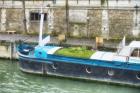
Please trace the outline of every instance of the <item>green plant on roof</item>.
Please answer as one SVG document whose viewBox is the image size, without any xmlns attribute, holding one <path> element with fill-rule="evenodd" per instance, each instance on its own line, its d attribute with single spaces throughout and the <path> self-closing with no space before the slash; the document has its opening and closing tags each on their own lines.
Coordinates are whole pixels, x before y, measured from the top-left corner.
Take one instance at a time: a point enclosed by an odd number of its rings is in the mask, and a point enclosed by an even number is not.
<svg viewBox="0 0 140 93">
<path fill-rule="evenodd" d="M 55 52 L 55 54 L 60 55 L 72 57 L 86 58 L 90 58 L 93 53 L 94 55 L 95 51 L 87 49 L 87 47 L 69 47 L 67 48 L 63 48 Z"/>
</svg>

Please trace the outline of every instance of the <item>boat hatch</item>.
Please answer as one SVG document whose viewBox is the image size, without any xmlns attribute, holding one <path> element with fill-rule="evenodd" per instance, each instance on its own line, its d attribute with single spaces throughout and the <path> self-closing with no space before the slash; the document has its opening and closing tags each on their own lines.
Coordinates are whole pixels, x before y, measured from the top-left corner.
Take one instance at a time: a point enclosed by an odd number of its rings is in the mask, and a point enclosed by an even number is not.
<svg viewBox="0 0 140 93">
<path fill-rule="evenodd" d="M 52 46 L 37 46 L 36 48 L 35 46 L 35 51 L 34 56 L 37 58 L 43 58 L 43 59 L 47 58 L 47 54 L 52 54 L 56 51 L 62 47 Z"/>
</svg>

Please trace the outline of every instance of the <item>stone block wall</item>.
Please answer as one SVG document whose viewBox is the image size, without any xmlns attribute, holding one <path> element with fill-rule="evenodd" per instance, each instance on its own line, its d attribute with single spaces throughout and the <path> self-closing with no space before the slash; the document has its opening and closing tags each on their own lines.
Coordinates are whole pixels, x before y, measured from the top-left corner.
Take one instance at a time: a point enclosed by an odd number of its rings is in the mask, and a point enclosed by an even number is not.
<svg viewBox="0 0 140 93">
<path fill-rule="evenodd" d="M 78 38 L 83 37 L 87 37 L 87 25 L 83 23 L 70 23 L 69 26 L 69 30 L 70 28 L 69 33 L 71 37 L 78 37 L 80 37 Z"/>
<path fill-rule="evenodd" d="M 124 35 L 128 36 L 132 36 L 133 24 L 133 11 L 131 10 L 110 10 L 109 13 L 109 36 L 113 38 L 123 37 Z"/>
<path fill-rule="evenodd" d="M 29 19 L 29 25 L 28 23 L 29 27 L 29 28 L 28 32 L 31 33 L 38 34 L 38 33 L 40 29 L 39 30 L 40 26 L 40 21 L 39 20 L 37 21 L 31 21 L 29 18 L 28 21 Z M 47 19 L 45 22 L 44 20 L 43 29 L 43 33 L 48 33 L 48 24 Z"/>
<path fill-rule="evenodd" d="M 64 8 L 56 8 L 58 9 L 54 9 L 54 27 L 53 31 L 55 31 L 52 33 L 57 34 L 62 33 L 66 33 L 66 13 Z"/>
<path fill-rule="evenodd" d="M 134 26 L 133 18 L 134 10 L 127 10 L 115 9 L 111 10 L 112 9 L 108 10 L 109 22 L 109 37 L 112 38 L 119 38 L 124 36 L 125 35 L 129 37 L 132 36 L 133 24 Z M 73 37 L 90 37 L 101 36 L 102 34 L 102 10 L 100 9 L 89 9 L 87 13 L 87 22 L 83 23 L 69 23 L 69 30 L 68 34 Z M 24 31 L 23 20 L 23 14 L 22 9 L 14 8 L 7 8 L 6 11 L 6 30 L 15 30 L 20 32 Z M 65 28 L 67 27 L 66 22 L 66 12 L 65 8 L 59 7 L 61 8 L 57 8 L 53 9 L 54 13 L 53 14 L 54 18 L 53 27 L 54 27 L 52 31 L 53 31 L 53 34 L 57 35 L 61 33 L 66 34 L 67 29 Z M 29 32 L 38 33 L 39 29 L 39 21 L 31 21 L 29 18 L 25 20 L 28 20 L 29 22 Z M 48 33 L 48 20 L 44 21 L 44 25 L 43 27 L 44 33 Z M 40 11 L 40 9 L 28 9 L 29 11 L 29 13 L 33 11 Z M 48 10 L 46 9 L 43 11 L 47 13 Z"/>
<path fill-rule="evenodd" d="M 100 36 L 101 34 L 101 10 L 97 10 L 91 9 L 92 10 L 88 10 L 87 15 L 88 18 L 86 23 L 79 23 L 69 22 L 69 35 L 73 37 L 91 37 Z M 53 30 L 57 32 L 57 33 L 61 32 L 65 33 L 66 31 L 66 22 L 65 9 L 63 10 L 58 9 L 53 12 L 55 12 L 54 15 L 55 19 L 54 20 L 54 26 L 55 30 Z"/>
<path fill-rule="evenodd" d="M 100 36 L 101 34 L 102 21 L 101 23 L 102 19 L 101 10 L 97 10 L 91 9 L 93 10 L 88 10 L 89 23 L 86 25 L 89 25 L 89 29 L 88 27 L 89 31 L 89 36 L 91 37 Z"/>
<path fill-rule="evenodd" d="M 6 9 L 6 30 L 14 30 L 18 32 L 21 31 L 23 31 L 23 17 L 22 10 L 20 9 Z"/>
<path fill-rule="evenodd" d="M 135 2 L 134 0 L 128 0 L 121 2 L 116 1 L 116 2 L 110 0 L 108 3 L 108 7 L 109 9 L 107 14 L 109 18 L 105 18 L 107 19 L 107 34 L 110 38 L 119 38 L 124 36 L 125 35 L 129 37 L 133 37 L 136 29 L 139 35 L 140 33 L 140 24 L 138 19 L 138 26 L 134 28 L 135 22 L 134 21 L 136 17 L 135 14 L 136 10 L 135 5 L 140 6 L 139 1 Z M 106 22 L 103 22 L 103 12 L 107 7 L 105 4 L 103 8 L 101 2 L 105 0 L 101 0 L 97 1 L 91 0 L 90 5 L 87 0 L 86 2 L 83 0 L 84 1 L 79 0 L 79 3 L 75 2 L 74 0 L 70 0 L 69 4 L 69 8 L 72 9 L 82 10 L 82 9 L 87 11 L 87 21 L 84 23 L 75 23 L 69 22 L 69 30 L 68 34 L 73 37 L 75 36 L 78 37 L 92 37 L 99 36 L 103 35 L 104 28 L 103 23 L 106 23 Z M 39 29 L 39 20 L 37 21 L 31 21 L 30 18 L 30 12 L 35 11 L 40 12 L 40 6 L 44 6 L 44 12 L 48 13 L 48 7 L 45 6 L 48 6 L 53 7 L 53 22 L 52 33 L 56 35 L 60 33 L 66 34 L 67 32 L 66 15 L 65 4 L 64 0 L 56 0 L 56 3 L 53 2 L 53 0 L 41 0 L 37 1 L 33 0 L 25 0 L 26 24 L 28 32 L 34 33 L 38 33 Z M 8 30 L 15 30 L 18 32 L 22 32 L 24 31 L 23 16 L 23 4 L 24 3 L 19 0 L 4 0 L 0 1 L 0 32 L 4 32 Z M 50 31 L 51 26 L 47 26 L 52 22 L 45 21 L 43 27 L 44 33 L 48 33 L 48 27 Z M 138 15 L 137 15 L 139 19 L 140 14 L 140 10 L 138 9 L 137 8 Z M 109 31 L 109 36 L 108 34 Z"/>
</svg>

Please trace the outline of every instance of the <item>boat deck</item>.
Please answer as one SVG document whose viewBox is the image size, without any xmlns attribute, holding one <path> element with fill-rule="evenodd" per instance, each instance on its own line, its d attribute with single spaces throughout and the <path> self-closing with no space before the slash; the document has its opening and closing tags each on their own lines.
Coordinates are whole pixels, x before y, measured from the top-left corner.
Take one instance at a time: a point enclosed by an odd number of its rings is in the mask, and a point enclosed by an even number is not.
<svg viewBox="0 0 140 93">
<path fill-rule="evenodd" d="M 110 52 L 97 51 L 97 52 L 93 54 L 90 58 L 91 59 L 103 60 L 112 61 L 115 54 L 116 53 Z"/>
<path fill-rule="evenodd" d="M 90 57 L 89 61 L 90 59 L 95 60 L 99 60 L 111 62 L 117 61 L 118 62 L 123 62 L 136 63 L 140 64 L 140 59 L 138 58 L 131 57 L 120 55 L 114 52 L 97 51 Z M 49 58 L 49 55 L 53 55 L 55 52 L 61 48 L 63 47 L 55 46 L 44 46 L 40 47 L 41 46 L 37 47 L 36 47 L 34 52 L 32 54 L 31 52 L 29 56 L 33 58 L 40 58 L 44 59 Z M 66 60 L 74 61 L 76 60 L 68 59 Z M 66 57 L 62 57 L 58 59 L 64 58 Z M 41 51 L 41 56 L 40 54 Z M 78 59 L 79 61 L 79 58 Z"/>
<path fill-rule="evenodd" d="M 136 57 L 131 57 L 117 54 L 117 53 L 110 52 L 98 51 L 96 53 L 92 55 L 90 59 L 100 60 L 109 61 L 107 62 L 112 62 L 116 61 L 123 62 L 135 63 L 139 63 L 140 65 L 140 58 Z"/>
</svg>

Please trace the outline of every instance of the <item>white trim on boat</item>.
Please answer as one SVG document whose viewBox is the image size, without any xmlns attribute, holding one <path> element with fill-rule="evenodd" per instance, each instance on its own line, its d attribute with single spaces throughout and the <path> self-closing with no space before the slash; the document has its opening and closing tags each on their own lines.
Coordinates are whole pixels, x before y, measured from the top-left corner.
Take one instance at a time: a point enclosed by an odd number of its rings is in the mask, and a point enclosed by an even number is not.
<svg viewBox="0 0 140 93">
<path fill-rule="evenodd" d="M 103 60 L 112 61 L 113 58 L 116 53 L 111 52 L 97 51 L 97 52 L 93 54 L 90 58 L 91 59 Z"/>
<path fill-rule="evenodd" d="M 140 41 L 132 41 L 129 45 L 129 47 L 134 48 L 140 48 Z"/>
<path fill-rule="evenodd" d="M 46 53 L 49 54 L 53 54 L 58 50 L 63 47 L 55 47 L 51 49 Z"/>
</svg>

